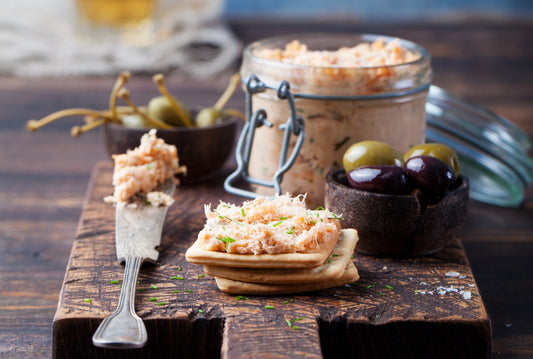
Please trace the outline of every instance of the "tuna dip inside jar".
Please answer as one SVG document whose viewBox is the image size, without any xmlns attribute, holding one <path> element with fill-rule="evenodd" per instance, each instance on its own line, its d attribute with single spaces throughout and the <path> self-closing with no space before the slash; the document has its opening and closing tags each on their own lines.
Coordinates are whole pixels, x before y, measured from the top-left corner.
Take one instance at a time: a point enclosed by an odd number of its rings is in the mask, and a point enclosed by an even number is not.
<svg viewBox="0 0 533 359">
<path fill-rule="evenodd" d="M 271 38 L 254 43 L 245 48 L 241 73 L 244 84 L 252 74 L 269 87 L 277 88 L 282 81 L 287 81 L 294 97 L 297 114 L 305 120 L 305 139 L 296 161 L 283 177 L 281 188 L 283 192 L 295 195 L 307 193 L 307 202 L 310 207 L 323 205 L 324 198 L 325 174 L 332 168 L 342 166 L 342 156 L 351 143 L 364 140 L 376 140 L 388 143 L 402 152 L 425 141 L 425 102 L 432 75 L 430 56 L 426 50 L 418 45 L 402 39 L 373 35 L 335 34 L 306 34 Z M 278 128 L 290 117 L 288 102 L 278 98 L 275 90 L 268 89 L 252 96 L 252 111 L 265 110 L 269 121 L 274 124 L 272 128 L 262 126 L 256 129 L 250 158 L 249 171 L 250 176 L 270 181 L 278 168 L 284 132 Z M 259 194 L 271 194 L 266 186 L 255 189 Z M 293 145 L 297 136 L 292 136 Z"/>
</svg>

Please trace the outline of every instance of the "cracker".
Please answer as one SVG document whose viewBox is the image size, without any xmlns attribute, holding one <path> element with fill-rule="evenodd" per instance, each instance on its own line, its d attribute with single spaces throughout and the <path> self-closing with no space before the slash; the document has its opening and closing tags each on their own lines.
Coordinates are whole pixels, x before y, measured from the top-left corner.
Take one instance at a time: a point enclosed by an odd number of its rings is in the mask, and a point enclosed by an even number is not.
<svg viewBox="0 0 533 359">
<path fill-rule="evenodd" d="M 214 265 L 231 267 L 250 268 L 309 268 L 318 267 L 323 264 L 335 246 L 337 241 L 331 241 L 321 248 L 321 252 L 305 253 L 257 254 L 259 255 L 249 254 L 238 254 L 223 252 L 210 251 L 200 248 L 198 240 L 186 251 L 186 260 L 195 264 Z M 346 230 L 341 230 L 342 236 Z"/>
<path fill-rule="evenodd" d="M 299 283 L 307 283 L 321 281 L 327 281 L 337 279 L 342 276 L 355 248 L 358 239 L 356 230 L 345 230 L 340 236 L 336 245 L 327 259 L 321 266 L 313 268 L 300 268 L 296 269 L 290 268 L 238 268 L 214 265 L 204 265 L 204 272 L 209 275 L 226 278 L 239 281 L 254 283 L 284 284 Z"/>
<path fill-rule="evenodd" d="M 341 277 L 331 280 L 314 282 L 312 283 L 288 284 L 275 284 L 253 283 L 231 280 L 231 279 L 215 277 L 218 288 L 223 292 L 230 294 L 245 295 L 277 295 L 303 293 L 326 289 L 336 287 L 356 281 L 360 278 L 358 272 L 352 261 L 350 259 Z"/>
</svg>

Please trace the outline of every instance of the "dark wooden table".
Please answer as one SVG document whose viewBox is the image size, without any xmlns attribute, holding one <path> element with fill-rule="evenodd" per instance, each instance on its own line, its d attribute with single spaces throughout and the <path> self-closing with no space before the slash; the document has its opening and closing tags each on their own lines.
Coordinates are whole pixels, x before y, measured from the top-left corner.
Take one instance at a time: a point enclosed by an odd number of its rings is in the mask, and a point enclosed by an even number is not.
<svg viewBox="0 0 533 359">
<path fill-rule="evenodd" d="M 52 356 L 52 319 L 56 310 L 59 292 L 75 234 L 90 173 L 96 163 L 106 159 L 100 132 L 96 131 L 77 138 L 70 138 L 69 131 L 79 120 L 64 120 L 33 134 L 24 131 L 25 121 L 68 107 L 105 108 L 114 77 L 35 79 L 5 77 L 0 80 L 0 357 L 36 358 Z M 231 26 L 244 43 L 273 35 L 314 30 L 382 33 L 410 39 L 425 46 L 433 56 L 434 84 L 487 107 L 512 120 L 533 137 L 533 24 L 524 22 L 468 20 L 450 23 L 386 24 L 339 23 L 335 24 L 232 22 Z M 493 358 L 529 358 L 533 356 L 533 274 L 531 267 L 533 255 L 533 191 L 529 188 L 524 205 L 518 209 L 501 208 L 471 201 L 468 216 L 461 237 L 492 323 L 493 333 Z M 193 106 L 214 102 L 225 86 L 225 78 L 208 81 L 184 81 L 177 77 L 170 77 L 167 83 L 174 94 Z M 129 87 L 137 103 L 143 103 L 156 93 L 149 76 L 135 76 Z M 243 97 L 241 92 L 231 100 L 234 107 L 243 107 Z"/>
</svg>

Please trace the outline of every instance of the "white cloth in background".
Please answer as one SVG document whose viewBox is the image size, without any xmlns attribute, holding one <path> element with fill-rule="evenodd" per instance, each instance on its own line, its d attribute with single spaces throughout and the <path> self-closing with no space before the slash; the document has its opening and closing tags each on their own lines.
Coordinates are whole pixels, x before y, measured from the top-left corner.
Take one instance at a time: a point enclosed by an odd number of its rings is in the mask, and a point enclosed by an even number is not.
<svg viewBox="0 0 533 359">
<path fill-rule="evenodd" d="M 94 75 L 115 74 L 122 70 L 128 70 L 132 72 L 163 72 L 177 69 L 195 77 L 207 77 L 218 74 L 228 68 L 240 56 L 241 45 L 229 29 L 220 22 L 219 16 L 222 10 L 224 0 L 167 0 L 166 7 L 160 15 L 155 40 L 151 45 L 144 47 L 127 45 L 122 43 L 92 42 L 80 37 L 74 0 L 0 0 L 0 74 L 32 77 L 43 76 Z"/>
</svg>

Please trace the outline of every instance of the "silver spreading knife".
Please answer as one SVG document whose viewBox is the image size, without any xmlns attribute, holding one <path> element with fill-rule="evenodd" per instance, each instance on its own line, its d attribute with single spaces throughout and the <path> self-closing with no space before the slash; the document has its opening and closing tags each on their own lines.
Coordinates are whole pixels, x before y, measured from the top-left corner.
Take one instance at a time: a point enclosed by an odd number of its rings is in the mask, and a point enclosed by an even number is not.
<svg viewBox="0 0 533 359">
<path fill-rule="evenodd" d="M 105 348 L 122 349 L 141 348 L 146 344 L 147 336 L 145 325 L 135 312 L 134 303 L 137 279 L 141 264 L 147 261 L 157 263 L 159 252 L 155 249 L 160 243 L 164 221 L 168 206 L 162 206 L 156 207 L 149 204 L 139 203 L 135 206 L 127 205 L 123 202 L 118 202 L 116 206 L 115 233 L 117 259 L 121 262 L 125 262 L 125 266 L 122 287 L 117 307 L 114 313 L 104 319 L 94 334 L 92 340 L 95 346 Z M 174 178 L 169 178 L 159 186 L 156 190 L 172 196 L 175 188 Z"/>
</svg>

